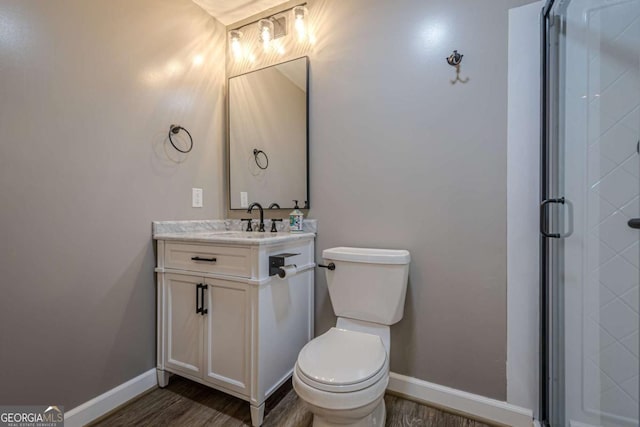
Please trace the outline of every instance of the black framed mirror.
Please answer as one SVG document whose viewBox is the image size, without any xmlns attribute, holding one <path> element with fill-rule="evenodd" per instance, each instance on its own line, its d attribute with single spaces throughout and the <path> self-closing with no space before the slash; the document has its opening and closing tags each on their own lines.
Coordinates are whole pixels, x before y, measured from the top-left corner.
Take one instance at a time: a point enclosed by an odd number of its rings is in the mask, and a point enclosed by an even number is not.
<svg viewBox="0 0 640 427">
<path fill-rule="evenodd" d="M 309 207 L 309 175 L 308 160 L 309 136 L 308 125 L 308 68 L 308 57 L 296 59 L 229 78 L 228 83 L 228 197 L 230 210 L 244 210 L 252 203 L 259 202 L 265 209 L 275 203 L 282 209 L 294 208 L 293 200 L 300 200 L 300 207 Z"/>
</svg>

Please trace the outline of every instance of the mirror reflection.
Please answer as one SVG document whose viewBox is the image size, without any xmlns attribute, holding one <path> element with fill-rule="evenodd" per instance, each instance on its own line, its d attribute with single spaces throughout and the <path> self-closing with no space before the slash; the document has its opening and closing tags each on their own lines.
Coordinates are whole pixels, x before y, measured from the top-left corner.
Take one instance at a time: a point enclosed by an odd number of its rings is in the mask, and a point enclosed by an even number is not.
<svg viewBox="0 0 640 427">
<path fill-rule="evenodd" d="M 266 208 L 275 203 L 282 209 L 294 208 L 293 200 L 300 200 L 300 208 L 308 203 L 308 171 L 307 166 L 308 138 L 308 59 L 305 57 L 230 78 L 228 96 L 229 118 L 229 196 L 231 209 L 246 209 L 252 202 L 258 202 Z"/>
</svg>

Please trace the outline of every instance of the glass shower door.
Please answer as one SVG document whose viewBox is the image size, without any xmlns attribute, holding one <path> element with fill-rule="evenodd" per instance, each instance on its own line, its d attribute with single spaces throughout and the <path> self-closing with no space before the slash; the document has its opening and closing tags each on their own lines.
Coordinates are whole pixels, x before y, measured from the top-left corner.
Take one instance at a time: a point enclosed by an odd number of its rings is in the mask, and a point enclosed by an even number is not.
<svg viewBox="0 0 640 427">
<path fill-rule="evenodd" d="M 640 217 L 640 45 L 640 0 L 567 0 L 554 2 L 548 18 L 547 123 L 546 165 L 541 213 L 546 266 L 549 348 L 548 408 L 551 426 L 639 426 L 639 334 L 640 234 L 633 220 Z"/>
</svg>

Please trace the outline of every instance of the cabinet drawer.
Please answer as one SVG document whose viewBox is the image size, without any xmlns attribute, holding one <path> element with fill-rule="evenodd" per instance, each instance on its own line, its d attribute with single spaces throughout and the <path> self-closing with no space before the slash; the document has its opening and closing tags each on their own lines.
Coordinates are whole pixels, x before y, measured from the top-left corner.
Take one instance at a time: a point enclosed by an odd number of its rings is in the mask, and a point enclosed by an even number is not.
<svg viewBox="0 0 640 427">
<path fill-rule="evenodd" d="M 243 277 L 251 277 L 250 254 L 250 248 L 219 246 L 200 244 L 167 242 L 165 245 L 165 267 L 169 268 L 199 272 L 212 273 Z"/>
</svg>

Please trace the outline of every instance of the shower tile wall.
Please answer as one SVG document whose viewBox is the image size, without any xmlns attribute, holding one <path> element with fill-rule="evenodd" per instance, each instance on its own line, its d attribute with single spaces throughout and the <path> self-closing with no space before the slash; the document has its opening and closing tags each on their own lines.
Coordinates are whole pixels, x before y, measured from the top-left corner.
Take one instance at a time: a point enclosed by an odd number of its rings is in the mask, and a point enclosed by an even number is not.
<svg viewBox="0 0 640 427">
<path fill-rule="evenodd" d="M 587 109 L 588 137 L 589 141 L 587 179 L 589 184 L 586 196 L 588 205 L 586 260 L 584 272 L 588 289 L 584 292 L 583 333 L 583 371 L 584 409 L 599 417 L 603 426 L 637 425 L 639 359 L 638 348 L 640 255 L 638 233 L 629 229 L 626 223 L 631 218 L 640 217 L 640 163 L 637 148 L 640 132 L 640 80 L 637 54 L 631 55 L 640 43 L 640 21 L 638 0 L 615 2 L 589 11 L 586 16 L 588 46 Z"/>
</svg>

